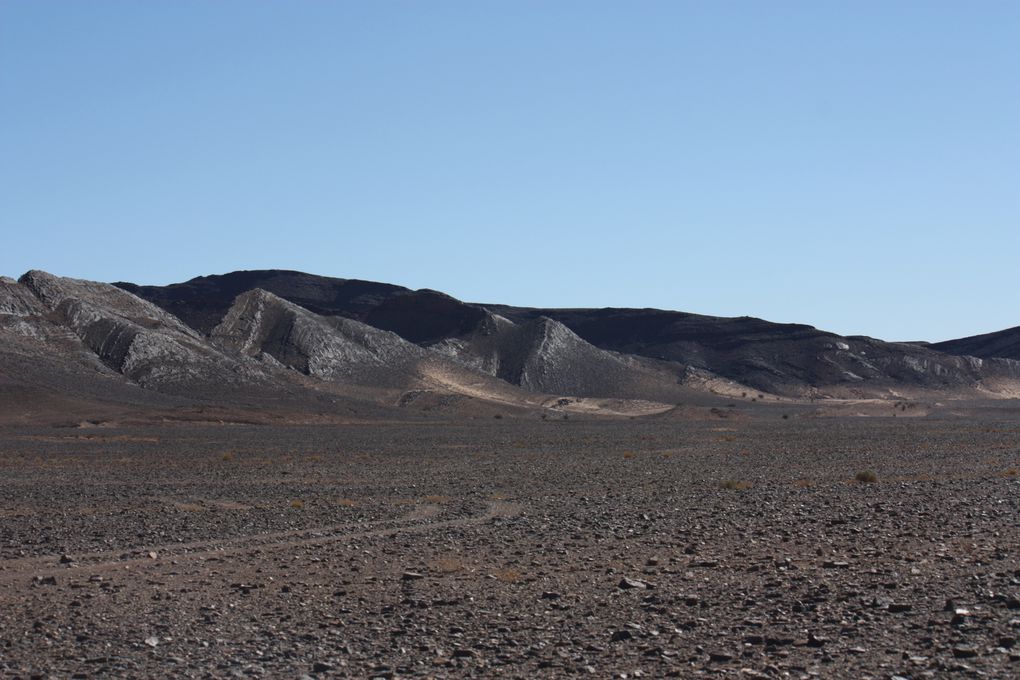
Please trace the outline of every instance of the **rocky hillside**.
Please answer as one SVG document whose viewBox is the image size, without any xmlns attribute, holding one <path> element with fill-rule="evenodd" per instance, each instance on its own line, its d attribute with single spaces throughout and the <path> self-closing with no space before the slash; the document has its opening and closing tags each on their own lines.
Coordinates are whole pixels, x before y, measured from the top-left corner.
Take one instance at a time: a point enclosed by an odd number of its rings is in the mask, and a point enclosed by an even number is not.
<svg viewBox="0 0 1020 680">
<path fill-rule="evenodd" d="M 13 346 L 21 347 L 29 354 L 92 367 L 97 374 L 122 376 L 135 385 L 165 393 L 191 394 L 206 387 L 244 386 L 265 382 L 267 378 L 258 366 L 216 350 L 198 333 L 159 307 L 112 285 L 59 277 L 41 271 L 29 271 L 17 282 L 6 280 L 0 289 L 0 328 Z"/>
<path fill-rule="evenodd" d="M 277 311 L 284 300 L 291 304 L 283 322 L 273 322 L 278 330 L 283 323 L 290 341 L 322 343 L 321 329 L 325 322 L 334 327 L 332 333 L 352 332 L 363 325 L 383 334 L 377 346 L 390 346 L 395 338 L 413 344 L 418 362 L 428 357 L 434 363 L 441 358 L 535 393 L 591 397 L 652 398 L 673 402 L 682 396 L 684 365 L 663 366 L 595 347 L 555 320 L 536 318 L 518 324 L 489 313 L 484 307 L 463 302 L 433 290 L 413 291 L 393 285 L 324 277 L 285 271 L 254 271 L 204 277 L 165 287 L 144 287 L 121 283 L 115 284 L 171 311 L 200 331 L 215 336 L 224 332 L 219 320 L 238 316 L 235 299 L 249 306 L 255 302 L 247 297 L 252 290 L 264 291 L 254 299 L 264 302 L 266 293 L 278 298 L 272 307 Z M 380 364 L 370 352 L 345 365 L 345 371 L 366 372 L 386 384 L 391 382 L 383 367 L 405 365 L 410 350 L 406 346 Z M 281 363 L 305 372 L 302 350 Z M 290 329 L 298 309 L 318 315 L 318 321 L 298 320 L 296 328 Z M 276 357 L 282 349 L 276 346 L 267 353 Z"/>
<path fill-rule="evenodd" d="M 416 345 L 391 332 L 378 329 L 367 324 L 344 317 L 319 315 L 262 289 L 255 289 L 239 295 L 222 320 L 210 333 L 211 340 L 225 350 L 287 368 L 313 378 L 343 387 L 386 388 L 396 390 L 429 390 L 474 396 L 487 395 L 512 401 L 523 396 L 487 374 L 467 368 L 445 356 Z"/>
<path fill-rule="evenodd" d="M 971 356 L 985 359 L 1002 358 L 1020 360 L 1020 326 L 1005 330 L 937 343 L 931 344 L 931 348 L 946 353 Z"/>
<path fill-rule="evenodd" d="M 676 361 L 710 371 L 756 389 L 794 396 L 802 394 L 864 395 L 880 391 L 968 389 L 989 380 L 1020 378 L 1020 364 L 1008 361 L 977 361 L 909 343 L 892 343 L 861 336 L 844 337 L 801 324 L 778 324 L 750 317 L 725 318 L 649 309 L 581 309 L 559 310 L 492 307 L 504 315 L 520 321 L 546 316 L 556 319 L 593 344 L 606 349 L 668 361 Z"/>
<path fill-rule="evenodd" d="M 193 328 L 170 312 L 119 287 L 32 271 L 18 279 L 0 279 L 0 402 L 7 408 L 22 401 L 56 411 L 66 403 L 101 403 L 173 408 L 196 403 L 316 412 L 323 416 L 343 410 L 365 414 L 379 404 L 395 407 L 412 405 L 420 411 L 457 405 L 463 412 L 486 411 L 485 403 L 497 409 L 534 408 L 543 401 L 484 372 L 469 368 L 447 356 L 402 339 L 399 335 L 348 318 L 320 315 L 259 288 L 239 294 L 207 334 Z"/>
<path fill-rule="evenodd" d="M 486 311 L 479 324 L 472 330 L 429 345 L 433 349 L 448 355 L 462 363 L 534 392 L 583 396 L 604 396 L 669 400 L 677 398 L 675 386 L 684 383 L 684 367 L 678 364 L 659 365 L 633 357 L 600 349 L 582 339 L 561 323 L 547 317 L 537 317 L 518 324 Z"/>
<path fill-rule="evenodd" d="M 947 347 L 887 342 L 865 337 L 845 337 L 800 324 L 780 324 L 749 317 L 725 318 L 650 309 L 545 309 L 466 303 L 432 290 L 415 291 L 387 284 L 322 277 L 297 272 L 269 270 L 209 276 L 161 288 L 116 284 L 170 311 L 201 332 L 210 333 L 238 295 L 257 286 L 317 314 L 355 319 L 442 353 L 463 364 L 531 390 L 621 396 L 641 392 L 662 395 L 696 371 L 701 376 L 717 376 L 752 389 L 792 396 L 874 396 L 933 390 L 997 390 L 1020 379 L 1020 362 L 989 357 L 982 361 L 946 352 Z"/>
</svg>

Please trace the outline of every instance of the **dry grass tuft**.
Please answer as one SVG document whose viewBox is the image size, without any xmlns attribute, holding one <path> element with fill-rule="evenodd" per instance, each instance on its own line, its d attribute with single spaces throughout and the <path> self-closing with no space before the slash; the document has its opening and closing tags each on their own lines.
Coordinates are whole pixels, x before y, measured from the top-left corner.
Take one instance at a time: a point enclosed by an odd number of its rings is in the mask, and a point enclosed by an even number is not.
<svg viewBox="0 0 1020 680">
<path fill-rule="evenodd" d="M 451 574 L 466 570 L 466 566 L 461 558 L 453 556 L 449 556 L 432 560 L 429 564 L 430 570 L 445 574 Z"/>
<path fill-rule="evenodd" d="M 807 479 L 798 479 L 793 482 L 793 485 L 798 488 L 810 488 L 814 486 L 814 481 Z"/>
<path fill-rule="evenodd" d="M 855 476 L 855 480 L 860 483 L 871 484 L 878 482 L 878 476 L 874 471 L 868 470 L 859 471 Z"/>
<path fill-rule="evenodd" d="M 727 490 L 743 491 L 749 489 L 753 486 L 750 482 L 730 479 L 720 482 L 720 488 Z"/>
<path fill-rule="evenodd" d="M 1009 468 L 1003 472 L 1003 477 L 1017 477 L 1020 473 L 1017 468 Z"/>
<path fill-rule="evenodd" d="M 509 568 L 498 570 L 491 574 L 498 580 L 504 583 L 518 583 L 523 577 L 519 571 Z"/>
<path fill-rule="evenodd" d="M 233 461 L 235 457 L 235 453 L 232 451 L 228 451 L 222 454 L 222 461 L 227 462 Z"/>
<path fill-rule="evenodd" d="M 294 509 L 302 509 L 304 506 L 304 500 L 292 500 L 290 503 L 290 507 Z"/>
<path fill-rule="evenodd" d="M 623 455 L 624 460 L 625 459 L 632 459 L 636 457 L 635 453 L 631 451 L 625 451 Z"/>
</svg>

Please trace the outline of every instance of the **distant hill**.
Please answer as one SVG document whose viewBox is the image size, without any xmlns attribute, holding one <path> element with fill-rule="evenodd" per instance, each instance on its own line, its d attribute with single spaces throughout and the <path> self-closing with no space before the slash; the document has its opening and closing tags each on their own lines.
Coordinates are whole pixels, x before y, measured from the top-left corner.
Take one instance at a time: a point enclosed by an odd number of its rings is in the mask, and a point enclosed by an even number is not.
<svg viewBox="0 0 1020 680">
<path fill-rule="evenodd" d="M 1015 327 L 1005 330 L 936 343 L 929 346 L 945 353 L 971 356 L 984 359 L 1001 358 L 1020 360 L 1020 327 Z"/>
<path fill-rule="evenodd" d="M 995 390 L 1000 382 L 1020 377 L 1020 364 L 1004 359 L 981 363 L 934 346 L 912 343 L 891 343 L 864 337 L 845 337 L 800 324 L 780 324 L 750 317 L 724 318 L 653 309 L 541 309 L 464 302 L 434 290 L 412 290 L 390 284 L 324 277 L 292 271 L 262 270 L 203 277 L 164 287 L 115 284 L 167 310 L 206 335 L 219 324 L 237 296 L 257 287 L 319 315 L 346 317 L 398 335 L 403 339 L 445 355 L 463 365 L 532 391 L 557 391 L 581 395 L 617 396 L 652 395 L 668 399 L 673 385 L 686 383 L 693 374 L 713 376 L 751 389 L 792 396 L 873 396 L 915 390 Z"/>
<path fill-rule="evenodd" d="M 189 413 L 188 418 L 229 419 L 244 411 L 246 419 L 365 418 L 370 414 L 406 417 L 578 414 L 649 415 L 694 408 L 712 417 L 740 402 L 801 398 L 1017 397 L 1020 393 L 1019 329 L 938 344 L 892 343 L 864 337 L 845 337 L 800 324 L 780 324 L 749 317 L 725 318 L 654 309 L 546 309 L 463 302 L 438 291 L 279 270 L 262 270 L 207 276 L 168 286 L 99 283 L 30 270 L 17 281 L 0 276 L 0 421 L 30 423 L 115 413 Z"/>
</svg>

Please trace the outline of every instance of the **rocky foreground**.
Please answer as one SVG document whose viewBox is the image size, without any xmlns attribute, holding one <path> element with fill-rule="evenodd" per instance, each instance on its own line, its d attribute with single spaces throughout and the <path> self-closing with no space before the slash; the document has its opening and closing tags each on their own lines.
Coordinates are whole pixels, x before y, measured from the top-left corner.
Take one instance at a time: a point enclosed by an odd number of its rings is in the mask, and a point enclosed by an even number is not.
<svg viewBox="0 0 1020 680">
<path fill-rule="evenodd" d="M 10 429 L 0 434 L 0 673 L 15 677 L 555 677 L 581 674 L 597 677 L 1010 677 L 1020 674 L 1020 427 L 1010 412 L 975 411 L 966 417 L 888 418 L 754 417 L 683 421 L 478 420 L 464 423 L 327 427 L 188 426 Z"/>
</svg>

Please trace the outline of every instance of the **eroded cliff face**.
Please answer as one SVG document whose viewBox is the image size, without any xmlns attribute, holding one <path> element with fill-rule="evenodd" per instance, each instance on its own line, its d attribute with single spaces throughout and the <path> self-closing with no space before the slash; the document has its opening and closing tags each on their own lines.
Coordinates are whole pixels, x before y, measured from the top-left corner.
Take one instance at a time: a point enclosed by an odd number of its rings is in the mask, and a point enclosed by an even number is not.
<svg viewBox="0 0 1020 680">
<path fill-rule="evenodd" d="M 517 324 L 499 315 L 487 313 L 485 317 L 471 333 L 433 344 L 429 347 L 471 367 L 533 392 L 593 397 L 654 398 L 668 399 L 682 381 L 684 366 L 667 367 L 600 349 L 582 339 L 561 323 L 543 316 Z"/>
<path fill-rule="evenodd" d="M 71 349 L 68 341 L 74 338 L 106 366 L 141 386 L 168 392 L 186 392 L 202 385 L 241 385 L 262 380 L 267 376 L 254 362 L 240 361 L 215 350 L 197 333 L 159 307 L 111 285 L 60 277 L 39 271 L 29 271 L 15 284 L 6 283 L 0 308 L 12 310 L 9 316 L 20 318 L 22 323 L 10 326 L 10 330 Z"/>
<path fill-rule="evenodd" d="M 440 406 L 451 403 L 448 398 L 490 401 L 523 405 L 530 395 L 486 374 L 462 365 L 448 357 L 411 343 L 397 335 L 351 319 L 319 315 L 261 289 L 256 289 L 238 296 L 220 324 L 212 330 L 210 339 L 224 350 L 289 369 L 328 384 L 344 387 L 397 390 L 395 404 L 434 402 Z"/>
<path fill-rule="evenodd" d="M 370 381 L 375 377 L 390 383 L 394 373 L 413 371 L 416 364 L 426 357 L 427 352 L 395 335 L 349 319 L 319 316 L 261 289 L 255 289 L 239 296 L 220 324 L 213 329 L 211 339 L 222 347 L 255 358 L 267 355 L 284 366 L 323 380 L 336 381 L 348 380 Z"/>
</svg>

